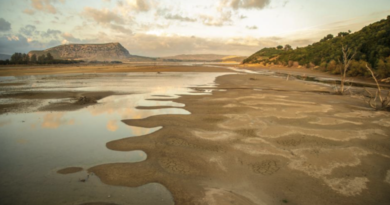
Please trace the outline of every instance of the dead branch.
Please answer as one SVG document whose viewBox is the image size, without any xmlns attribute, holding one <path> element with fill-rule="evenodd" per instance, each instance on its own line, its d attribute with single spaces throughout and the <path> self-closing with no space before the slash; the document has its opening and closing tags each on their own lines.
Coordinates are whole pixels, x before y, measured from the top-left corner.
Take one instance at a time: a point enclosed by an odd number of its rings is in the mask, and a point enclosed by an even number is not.
<svg viewBox="0 0 390 205">
<path fill-rule="evenodd" d="M 350 83 L 349 81 L 349 87 L 346 88 L 345 91 L 350 91 L 351 93 L 350 89 L 352 88 L 353 82 L 352 80 Z"/>
<path fill-rule="evenodd" d="M 378 91 L 376 92 L 374 100 L 372 100 L 373 98 L 373 94 L 366 89 L 365 89 L 370 95 L 370 99 L 369 103 L 370 107 L 371 107 L 377 110 L 381 110 L 388 109 L 390 106 L 390 91 L 388 91 L 386 96 L 382 96 L 382 91 L 377 79 L 372 69 L 366 63 L 366 67 L 370 72 L 372 76 L 376 83 Z M 380 106 L 376 105 L 378 104 L 377 102 L 379 98 L 379 100 Z"/>
<path fill-rule="evenodd" d="M 341 48 L 343 55 L 343 68 L 340 68 L 340 70 L 341 80 L 339 93 L 342 94 L 346 91 L 344 87 L 344 83 L 346 78 L 346 75 L 351 63 L 355 56 L 357 52 L 357 51 L 355 48 L 354 50 L 348 47 L 349 46 L 344 46 L 342 43 L 342 50 Z M 340 60 L 339 61 L 340 63 Z"/>
<path fill-rule="evenodd" d="M 382 79 L 381 82 L 386 83 L 390 83 L 390 77 L 388 78 Z"/>
</svg>

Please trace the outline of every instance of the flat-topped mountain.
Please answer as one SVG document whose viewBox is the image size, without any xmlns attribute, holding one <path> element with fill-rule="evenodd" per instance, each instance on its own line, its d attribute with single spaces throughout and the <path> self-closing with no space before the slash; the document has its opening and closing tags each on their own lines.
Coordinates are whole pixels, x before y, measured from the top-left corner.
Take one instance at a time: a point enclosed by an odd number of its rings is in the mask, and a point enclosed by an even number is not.
<svg viewBox="0 0 390 205">
<path fill-rule="evenodd" d="M 47 55 L 49 53 L 56 59 L 69 59 L 92 60 L 117 60 L 126 59 L 130 57 L 130 53 L 119 43 L 108 43 L 106 44 L 72 44 L 62 45 L 51 48 L 41 51 L 30 51 L 28 55 L 31 57 L 34 53 L 37 57 L 43 55 Z"/>
</svg>

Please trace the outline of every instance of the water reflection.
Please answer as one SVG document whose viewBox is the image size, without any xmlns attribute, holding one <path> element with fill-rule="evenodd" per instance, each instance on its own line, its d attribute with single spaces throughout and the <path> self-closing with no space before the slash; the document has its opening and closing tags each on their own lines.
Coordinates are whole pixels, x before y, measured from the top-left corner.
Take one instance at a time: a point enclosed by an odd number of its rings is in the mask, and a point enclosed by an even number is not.
<svg viewBox="0 0 390 205">
<path fill-rule="evenodd" d="M 173 204 L 169 193 L 163 186 L 156 184 L 151 184 L 129 190 L 122 187 L 113 187 L 102 184 L 98 179 L 84 184 L 79 184 L 78 178 L 85 177 L 86 173 L 67 176 L 59 176 L 55 171 L 67 167 L 76 166 L 86 168 L 100 164 L 116 162 L 137 162 L 145 160 L 148 156 L 142 151 L 120 152 L 109 150 L 104 146 L 107 142 L 127 137 L 140 136 L 157 131 L 160 127 L 150 129 L 128 126 L 121 122 L 122 109 L 112 109 L 116 106 L 108 102 L 86 109 L 73 112 L 41 112 L 22 114 L 0 115 L 0 121 L 2 125 L 0 129 L 0 160 L 1 164 L 0 169 L 0 193 L 7 197 L 0 199 L 1 204 L 50 204 L 55 200 L 57 204 L 73 204 L 77 201 L 88 202 L 85 196 L 94 196 L 89 200 L 107 200 L 107 194 L 121 194 L 117 199 L 111 199 L 115 202 L 122 202 L 140 200 L 147 197 L 140 193 L 140 189 L 152 197 L 145 200 L 154 205 L 164 199 L 166 200 L 161 204 Z M 142 117 L 164 112 L 159 110 L 144 113 L 133 108 L 127 108 L 136 116 Z M 13 195 L 22 192 L 22 198 Z M 187 114 L 185 110 L 177 112 Z M 130 117 L 134 115 L 125 114 Z M 68 201 L 63 203 L 60 201 Z"/>
<path fill-rule="evenodd" d="M 107 129 L 113 132 L 115 132 L 118 128 L 119 126 L 117 125 L 118 121 L 116 120 L 111 120 L 109 121 L 108 121 L 107 125 Z"/>
<path fill-rule="evenodd" d="M 149 110 L 139 110 L 135 108 L 138 106 L 163 106 L 184 107 L 184 104 L 177 103 L 170 101 L 156 101 L 144 100 L 152 96 L 149 94 L 133 94 L 135 95 L 118 96 L 114 96 L 108 97 L 99 101 L 99 105 L 93 106 L 87 108 L 90 113 L 95 116 L 105 114 L 115 115 L 119 118 L 116 119 L 136 119 L 145 118 L 153 115 L 168 114 L 189 114 L 189 112 L 182 109 L 171 109 Z"/>
<path fill-rule="evenodd" d="M 11 120 L 9 119 L 3 119 L 5 120 L 0 120 L 0 127 L 6 126 L 6 125 L 11 123 Z"/>
<path fill-rule="evenodd" d="M 73 125 L 75 121 L 74 119 L 67 119 L 64 117 L 65 113 L 64 113 L 58 112 L 60 113 L 48 113 L 43 116 L 43 121 L 41 125 L 44 128 L 48 128 L 55 129 L 59 127 L 59 126 L 68 125 Z M 34 125 L 33 123 L 32 126 Z"/>
<path fill-rule="evenodd" d="M 143 74 L 117 74 L 88 76 L 92 79 L 83 77 L 83 75 L 74 76 L 68 75 L 7 78 L 7 80 L 23 81 L 27 84 L 17 86 L 19 91 L 56 91 L 60 90 L 111 91 L 127 93 L 134 93 L 129 95 L 115 95 L 102 99 L 97 104 L 78 111 L 68 112 L 37 112 L 18 114 L 0 115 L 0 185 L 0 192 L 4 197 L 0 197 L 0 204 L 71 204 L 94 201 L 107 201 L 107 194 L 113 195 L 117 194 L 117 198 L 111 198 L 110 202 L 126 204 L 130 203 L 137 204 L 174 204 L 168 191 L 162 186 L 158 184 L 150 184 L 136 188 L 113 187 L 102 184 L 97 178 L 88 183 L 80 184 L 77 179 L 85 176 L 86 172 L 63 176 L 56 174 L 57 170 L 67 167 L 81 167 L 86 168 L 100 164 L 119 162 L 137 162 L 145 160 L 148 156 L 142 151 L 120 152 L 109 150 L 104 146 L 107 142 L 127 137 L 141 136 L 157 131 L 160 127 L 150 129 L 128 126 L 120 121 L 124 119 L 139 119 L 155 115 L 172 114 L 191 114 L 182 108 L 186 105 L 169 101 L 161 101 L 145 100 L 159 96 L 167 96 L 176 97 L 180 94 L 188 94 L 192 91 L 188 87 L 201 84 L 211 85 L 215 77 L 223 74 L 172 73 L 163 75 Z M 141 110 L 136 109 L 137 106 L 171 106 L 176 108 Z M 7 103 L 16 99 L 8 99 Z"/>
</svg>

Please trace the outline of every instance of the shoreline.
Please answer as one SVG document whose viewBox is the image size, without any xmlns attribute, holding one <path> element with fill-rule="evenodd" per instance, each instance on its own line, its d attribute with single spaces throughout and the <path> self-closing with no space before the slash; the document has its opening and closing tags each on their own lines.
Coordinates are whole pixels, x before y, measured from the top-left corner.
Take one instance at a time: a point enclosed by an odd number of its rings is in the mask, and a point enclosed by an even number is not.
<svg viewBox="0 0 390 205">
<path fill-rule="evenodd" d="M 320 78 L 328 78 L 336 80 L 340 80 L 341 78 L 339 74 L 333 74 L 310 68 L 298 67 L 289 67 L 277 65 L 271 66 L 263 66 L 255 64 L 253 65 L 239 65 L 234 67 L 238 68 L 247 69 L 253 71 L 274 71 L 272 72 L 288 75 L 295 75 L 311 77 Z M 376 84 L 374 80 L 373 80 L 371 76 L 367 77 L 358 76 L 356 77 L 348 77 L 346 78 L 346 82 L 355 82 L 359 83 L 372 85 L 376 86 Z M 383 86 L 389 89 L 390 89 L 390 84 L 388 83 L 379 82 L 381 86 Z"/>
<path fill-rule="evenodd" d="M 130 64 L 124 63 L 125 64 L 106 65 L 102 64 L 72 65 L 64 65 L 32 66 L 10 67 L 0 67 L 0 77 L 11 76 L 19 76 L 42 75 L 69 74 L 84 74 L 107 73 L 118 73 L 141 72 L 206 72 L 235 72 L 225 68 L 209 67 L 198 65 L 167 64 L 154 64 L 150 63 L 145 65 L 134 64 Z"/>
</svg>

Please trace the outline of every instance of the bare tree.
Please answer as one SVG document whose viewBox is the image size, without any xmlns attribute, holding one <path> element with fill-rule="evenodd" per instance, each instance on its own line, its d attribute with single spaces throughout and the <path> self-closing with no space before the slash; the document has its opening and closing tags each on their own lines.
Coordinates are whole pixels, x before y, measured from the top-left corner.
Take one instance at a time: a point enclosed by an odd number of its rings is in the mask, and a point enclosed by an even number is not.
<svg viewBox="0 0 390 205">
<path fill-rule="evenodd" d="M 342 61 L 343 67 L 340 68 L 341 79 L 340 88 L 338 91 L 340 94 L 344 94 L 345 90 L 345 86 L 344 85 L 346 77 L 346 74 L 350 66 L 351 62 L 354 58 L 358 50 L 347 47 L 349 46 L 344 46 L 342 43 L 343 63 Z M 339 58 L 339 63 L 341 63 L 340 60 Z"/>
<path fill-rule="evenodd" d="M 366 64 L 366 67 L 370 72 L 372 76 L 376 83 L 378 89 L 374 98 L 374 95 L 366 89 L 366 92 L 369 93 L 370 97 L 368 103 L 370 106 L 371 107 L 377 110 L 384 110 L 390 108 L 390 91 L 387 92 L 387 95 L 382 96 L 382 91 L 380 86 L 374 73 L 370 67 Z M 379 105 L 377 104 L 379 103 Z M 379 99 L 379 102 L 378 101 Z"/>
</svg>

